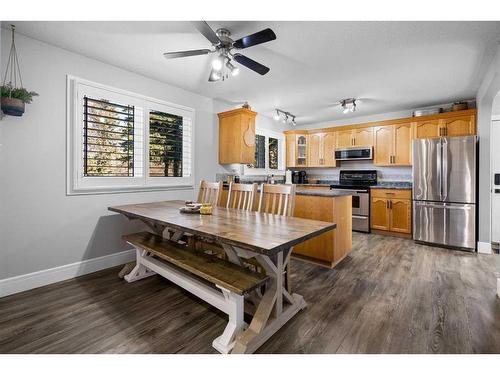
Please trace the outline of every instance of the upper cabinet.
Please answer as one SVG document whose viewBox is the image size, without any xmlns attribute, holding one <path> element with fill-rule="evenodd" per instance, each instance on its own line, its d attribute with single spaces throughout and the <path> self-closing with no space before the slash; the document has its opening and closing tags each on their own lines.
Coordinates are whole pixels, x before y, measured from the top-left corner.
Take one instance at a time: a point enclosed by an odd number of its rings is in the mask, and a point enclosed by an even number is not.
<svg viewBox="0 0 500 375">
<path fill-rule="evenodd" d="M 335 167 L 336 165 L 334 156 L 335 136 L 334 132 L 321 132 L 317 133 L 313 133 L 309 134 L 308 159 L 308 167 Z"/>
<path fill-rule="evenodd" d="M 471 113 L 470 109 L 467 114 L 462 114 L 459 112 L 453 112 L 440 115 L 439 117 L 428 120 L 415 121 L 415 138 L 431 138 L 443 136 L 461 136 L 476 135 L 476 114 L 474 109 Z"/>
<path fill-rule="evenodd" d="M 470 115 L 466 116 L 461 116 L 446 118 L 440 120 L 441 126 L 444 130 L 444 136 L 465 136 L 472 135 L 476 134 L 476 128 L 475 115 Z"/>
<path fill-rule="evenodd" d="M 286 167 L 306 167 L 308 162 L 308 153 L 309 139 L 308 133 L 304 132 L 302 133 L 292 133 L 286 134 Z"/>
<path fill-rule="evenodd" d="M 368 147 L 373 145 L 374 151 L 374 165 L 381 166 L 412 166 L 412 138 L 428 138 L 476 135 L 476 109 L 466 110 L 419 117 L 383 121 L 378 123 L 350 125 L 334 128 L 317 129 L 304 131 L 292 131 L 286 133 L 287 167 L 335 167 L 334 149 L 362 146 Z"/>
<path fill-rule="evenodd" d="M 359 146 L 373 146 L 373 127 L 366 127 L 364 128 L 359 128 L 346 130 L 342 130 L 336 131 L 336 147 L 341 148 Z"/>
<path fill-rule="evenodd" d="M 379 126 L 374 128 L 374 164 L 381 166 L 411 166 L 412 148 L 412 123 L 402 123 L 393 125 Z"/>
<path fill-rule="evenodd" d="M 257 113 L 244 108 L 241 108 L 224 112 L 218 114 L 219 120 L 219 164 L 226 164 L 239 163 L 242 164 L 250 164 L 254 162 L 255 154 L 255 118 Z"/>
</svg>

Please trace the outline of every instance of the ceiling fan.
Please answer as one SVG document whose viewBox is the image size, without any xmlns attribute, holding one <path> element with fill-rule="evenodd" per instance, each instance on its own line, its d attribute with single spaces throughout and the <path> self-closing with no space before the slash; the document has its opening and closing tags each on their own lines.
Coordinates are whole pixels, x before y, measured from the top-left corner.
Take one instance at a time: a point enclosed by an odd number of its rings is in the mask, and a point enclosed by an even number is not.
<svg viewBox="0 0 500 375">
<path fill-rule="evenodd" d="M 228 29 L 220 28 L 214 32 L 210 26 L 204 21 L 193 21 L 192 23 L 201 34 L 211 42 L 213 48 L 172 52 L 167 52 L 163 54 L 165 58 L 169 59 L 217 53 L 217 57 L 212 62 L 212 66 L 208 81 L 211 82 L 228 79 L 230 73 L 233 77 L 239 73 L 239 68 L 232 63 L 234 61 L 262 75 L 264 75 L 269 72 L 269 68 L 239 53 L 234 53 L 233 50 L 239 50 L 243 49 L 271 41 L 276 39 L 275 33 L 269 28 L 241 38 L 235 41 L 230 38 L 231 33 Z"/>
</svg>

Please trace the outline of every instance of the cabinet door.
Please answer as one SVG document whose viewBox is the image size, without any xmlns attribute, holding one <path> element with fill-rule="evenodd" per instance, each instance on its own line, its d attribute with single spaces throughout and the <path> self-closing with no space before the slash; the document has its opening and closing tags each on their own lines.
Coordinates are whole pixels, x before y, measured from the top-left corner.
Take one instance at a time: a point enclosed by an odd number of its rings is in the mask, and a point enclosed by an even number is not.
<svg viewBox="0 0 500 375">
<path fill-rule="evenodd" d="M 390 199 L 390 231 L 402 233 L 411 233 L 411 201 L 406 199 Z"/>
<path fill-rule="evenodd" d="M 425 121 L 426 120 L 422 121 L 416 122 L 415 129 L 415 137 L 418 138 L 428 138 L 439 137 L 440 135 L 440 127 L 439 120 L 429 120 Z"/>
<path fill-rule="evenodd" d="M 388 199 L 384 198 L 372 197 L 371 206 L 371 228 L 374 229 L 385 230 L 389 230 L 390 224 L 389 216 Z"/>
<path fill-rule="evenodd" d="M 242 142 L 240 162 L 242 164 L 250 164 L 254 163 L 255 159 L 255 116 L 243 114 L 241 116 L 241 126 Z M 245 142 L 245 134 L 249 131 L 253 138 L 253 144 L 249 145 Z"/>
<path fill-rule="evenodd" d="M 357 146 L 372 146 L 373 144 L 373 127 L 368 127 L 370 128 L 355 129 L 353 132 L 354 144 L 352 145 Z"/>
<path fill-rule="evenodd" d="M 380 126 L 374 128 L 374 164 L 383 166 L 386 165 L 390 165 L 392 161 L 391 157 L 393 154 L 393 146 L 394 126 Z"/>
<path fill-rule="evenodd" d="M 296 166 L 307 166 L 307 153 L 308 155 L 307 149 L 308 143 L 307 136 L 305 135 L 298 135 L 296 139 L 297 140 L 296 147 Z"/>
<path fill-rule="evenodd" d="M 309 140 L 308 151 L 308 167 L 318 167 L 322 166 L 322 147 L 323 133 L 313 133 L 308 136 Z"/>
<path fill-rule="evenodd" d="M 291 167 L 295 167 L 296 165 L 296 138 L 295 134 L 287 134 L 286 137 L 286 167 L 290 168 Z"/>
<path fill-rule="evenodd" d="M 475 121 L 474 116 L 464 116 L 462 117 L 454 117 L 441 120 L 441 126 L 445 128 L 445 136 L 464 136 L 473 135 L 476 133 L 475 128 Z"/>
<path fill-rule="evenodd" d="M 352 131 L 350 130 L 345 130 L 341 131 L 337 131 L 336 134 L 336 147 L 339 148 L 349 147 L 353 145 L 352 142 Z"/>
<path fill-rule="evenodd" d="M 335 133 L 333 132 L 328 132 L 324 134 L 323 139 L 323 159 L 322 166 L 325 167 L 336 167 L 335 154 L 334 155 L 335 147 Z"/>
<path fill-rule="evenodd" d="M 410 122 L 405 124 L 400 124 L 394 125 L 394 140 L 393 165 L 404 166 L 411 166 L 412 162 L 412 127 Z"/>
</svg>

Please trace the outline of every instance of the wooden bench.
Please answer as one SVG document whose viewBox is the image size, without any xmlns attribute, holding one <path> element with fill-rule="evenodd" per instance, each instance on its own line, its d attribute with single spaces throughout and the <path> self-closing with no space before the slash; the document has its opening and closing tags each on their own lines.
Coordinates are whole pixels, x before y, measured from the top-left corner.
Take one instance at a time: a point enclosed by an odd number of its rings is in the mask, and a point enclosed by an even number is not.
<svg viewBox="0 0 500 375">
<path fill-rule="evenodd" d="M 157 235 L 147 232 L 142 232 L 123 236 L 123 239 L 135 247 L 145 250 L 161 259 L 170 263 L 194 275 L 237 294 L 243 295 L 263 284 L 269 277 L 263 274 L 252 272 L 242 267 L 225 260 L 199 252 L 196 252 L 186 247 L 163 238 Z"/>
<path fill-rule="evenodd" d="M 216 338 L 213 342 L 214 348 L 223 353 L 231 352 L 234 342 L 235 336 L 246 327 L 243 319 L 244 309 L 244 295 L 263 284 L 270 278 L 266 275 L 250 271 L 240 266 L 220 258 L 192 250 L 185 246 L 148 232 L 141 232 L 123 236 L 124 240 L 135 247 L 137 255 L 136 265 L 130 274 L 125 276 L 125 281 L 132 282 L 156 273 L 164 277 L 214 306 L 229 315 L 229 321 L 222 335 Z M 216 286 L 208 285 L 207 282 Z"/>
</svg>

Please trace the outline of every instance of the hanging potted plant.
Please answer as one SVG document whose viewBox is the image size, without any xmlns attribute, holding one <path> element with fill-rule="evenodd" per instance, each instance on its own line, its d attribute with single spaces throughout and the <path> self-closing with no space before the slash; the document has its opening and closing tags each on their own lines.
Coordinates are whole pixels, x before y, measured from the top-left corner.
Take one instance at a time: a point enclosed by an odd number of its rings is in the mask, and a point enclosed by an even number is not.
<svg viewBox="0 0 500 375">
<path fill-rule="evenodd" d="M 29 91 L 24 88 L 17 88 L 13 87 L 11 83 L 0 86 L 1 92 L 1 108 L 5 115 L 22 116 L 25 110 L 25 103 L 31 103 L 33 96 L 39 95 L 33 91 Z"/>
<path fill-rule="evenodd" d="M 17 54 L 15 43 L 14 34 L 15 27 L 11 24 L 12 32 L 12 42 L 6 69 L 2 86 L 0 86 L 1 96 L 1 109 L 5 115 L 22 116 L 25 110 L 25 104 L 32 102 L 33 97 L 39 95 L 33 91 L 29 91 L 23 87 L 22 79 Z M 9 82 L 7 83 L 7 77 L 9 77 Z"/>
</svg>

